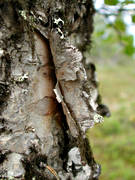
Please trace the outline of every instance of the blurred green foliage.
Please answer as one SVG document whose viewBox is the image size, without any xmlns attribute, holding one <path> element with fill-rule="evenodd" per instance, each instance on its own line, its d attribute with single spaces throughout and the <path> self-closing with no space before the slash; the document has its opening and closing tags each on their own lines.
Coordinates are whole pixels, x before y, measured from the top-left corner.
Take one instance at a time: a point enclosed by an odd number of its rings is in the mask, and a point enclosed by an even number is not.
<svg viewBox="0 0 135 180">
<path fill-rule="evenodd" d="M 125 22 L 124 18 L 128 15 L 129 16 L 130 16 L 132 24 L 133 23 L 135 23 L 135 17 L 134 6 L 132 10 L 131 6 L 128 10 L 128 5 L 134 5 L 135 5 L 135 0 L 104 0 L 104 3 L 100 10 L 99 8 L 97 11 L 97 13 L 102 14 L 103 18 L 104 22 L 105 20 L 105 25 L 103 30 L 102 28 L 102 32 L 110 32 L 110 28 L 114 29 L 112 31 L 116 30 L 115 31 L 115 33 L 116 33 L 120 43 L 123 50 L 123 51 L 126 55 L 133 56 L 135 55 L 135 49 L 134 45 L 133 34 L 132 35 L 128 33 L 129 23 L 130 22 Z M 105 38 L 108 43 L 110 42 L 111 44 L 110 37 L 111 36 L 106 36 Z M 109 20 L 112 18 L 113 18 L 113 20 Z M 125 44 L 125 40 L 126 38 L 126 42 Z M 113 5 L 113 9 L 112 7 Z M 114 32 L 113 33 L 114 35 Z M 117 42 L 118 44 L 118 41 Z"/>
<path fill-rule="evenodd" d="M 111 114 L 111 118 L 105 118 L 104 124 L 100 124 L 89 130 L 88 136 L 92 145 L 93 150 L 96 161 L 102 166 L 102 172 L 99 180 L 135 180 L 135 60 L 134 62 L 135 54 L 134 39 L 132 35 L 127 32 L 127 24 L 125 21 L 125 7 L 129 4 L 135 4 L 135 1 L 131 0 L 104 0 L 105 8 L 110 10 L 108 7 L 115 4 L 116 9 L 115 13 L 111 11 L 110 15 L 100 14 L 100 13 L 95 15 L 95 30 L 92 37 L 92 49 L 91 51 L 89 45 L 86 54 L 87 62 L 92 62 L 96 63 L 98 75 L 98 78 L 100 83 L 99 87 L 103 102 L 105 104 L 110 108 Z M 130 16 L 132 21 L 131 22 L 135 23 L 135 12 L 131 10 Z M 114 17 L 112 19 L 110 22 L 110 17 Z"/>
<path fill-rule="evenodd" d="M 126 53 L 128 55 L 133 55 L 135 51 L 135 49 L 133 45 L 133 36 L 131 35 L 126 35 L 122 37 L 122 40 L 125 46 L 124 49 L 124 53 Z"/>
<path fill-rule="evenodd" d="M 123 5 L 123 4 L 126 5 L 130 4 L 134 4 L 135 2 L 134 0 L 104 0 L 104 4 L 108 5 L 112 5 L 110 6 L 114 5 L 113 6 L 118 4 Z"/>
<path fill-rule="evenodd" d="M 93 128 L 89 130 L 88 136 L 90 136 L 90 140 L 93 147 L 94 156 L 98 163 L 102 164 L 102 173 L 99 180 L 135 180 L 135 92 L 134 94 L 135 86 L 135 63 L 131 62 L 123 65 L 97 65 L 97 71 L 99 76 L 100 88 L 100 92 L 103 98 L 103 102 L 109 106 L 112 114 L 111 118 L 105 118 L 104 123 Z"/>
<path fill-rule="evenodd" d="M 114 24 L 115 28 L 119 30 L 119 32 L 123 33 L 121 32 L 125 32 L 126 28 L 126 25 L 121 17 L 117 17 L 114 22 Z"/>
<path fill-rule="evenodd" d="M 135 15 L 132 15 L 132 22 L 135 23 Z"/>
<path fill-rule="evenodd" d="M 104 3 L 107 5 L 116 5 L 120 2 L 117 0 L 104 0 Z"/>
<path fill-rule="evenodd" d="M 133 36 L 131 35 L 125 34 L 125 35 L 121 37 L 121 35 L 115 32 L 117 31 L 109 24 L 105 21 L 104 17 L 97 14 L 96 16 L 95 14 L 95 28 L 94 32 L 92 36 L 92 52 L 91 50 L 91 46 L 89 47 L 88 45 L 86 54 L 88 54 L 87 58 L 89 58 L 89 53 L 94 62 L 111 62 L 116 63 L 121 62 L 119 63 L 124 63 L 127 61 L 133 60 L 134 58 L 133 54 L 135 50 L 134 46 L 133 45 Z"/>
</svg>

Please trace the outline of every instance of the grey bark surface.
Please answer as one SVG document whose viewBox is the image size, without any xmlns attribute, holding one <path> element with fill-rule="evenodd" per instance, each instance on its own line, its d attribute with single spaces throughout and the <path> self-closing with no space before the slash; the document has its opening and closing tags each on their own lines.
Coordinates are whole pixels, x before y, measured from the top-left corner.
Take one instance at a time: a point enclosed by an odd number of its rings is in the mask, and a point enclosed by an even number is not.
<svg viewBox="0 0 135 180">
<path fill-rule="evenodd" d="M 24 0 L 26 1 L 18 0 L 1 0 L 0 3 L 0 179 L 35 179 L 39 180 L 45 179 L 51 180 L 55 179 L 68 180 L 96 180 L 100 174 L 100 166 L 95 162 L 90 145 L 86 136 L 86 131 L 97 123 L 102 121 L 102 115 L 109 113 L 107 111 L 103 113 L 103 106 L 99 100 L 99 96 L 95 76 L 95 69 L 94 65 L 90 64 L 87 72 L 84 64 L 85 58 L 83 53 L 86 49 L 87 44 L 90 43 L 90 38 L 93 28 L 93 18 L 94 10 L 92 1 L 88 0 L 79 1 L 55 0 Z"/>
</svg>

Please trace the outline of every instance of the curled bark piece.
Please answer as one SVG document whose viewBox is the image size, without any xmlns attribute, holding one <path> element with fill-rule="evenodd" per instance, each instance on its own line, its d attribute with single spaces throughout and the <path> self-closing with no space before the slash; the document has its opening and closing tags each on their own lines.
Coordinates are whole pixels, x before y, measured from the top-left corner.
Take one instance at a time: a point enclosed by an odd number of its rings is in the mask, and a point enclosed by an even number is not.
<svg viewBox="0 0 135 180">
<path fill-rule="evenodd" d="M 79 136 L 78 128 L 85 134 L 86 130 L 93 126 L 93 125 L 98 122 L 95 120 L 96 115 L 97 115 L 95 102 L 93 96 L 92 98 L 90 93 L 86 92 L 85 86 L 84 84 L 88 81 L 87 76 L 82 61 L 82 55 L 80 51 L 76 48 L 68 43 L 67 42 L 66 40 L 62 40 L 60 39 L 58 34 L 54 31 L 53 31 L 50 36 L 50 44 L 53 56 L 53 60 L 56 68 L 56 76 L 60 87 L 59 88 L 63 108 L 66 115 L 68 124 L 71 131 L 71 133 L 74 137 Z M 62 49 L 60 48 L 62 45 Z M 102 119 L 101 115 L 100 118 Z"/>
</svg>

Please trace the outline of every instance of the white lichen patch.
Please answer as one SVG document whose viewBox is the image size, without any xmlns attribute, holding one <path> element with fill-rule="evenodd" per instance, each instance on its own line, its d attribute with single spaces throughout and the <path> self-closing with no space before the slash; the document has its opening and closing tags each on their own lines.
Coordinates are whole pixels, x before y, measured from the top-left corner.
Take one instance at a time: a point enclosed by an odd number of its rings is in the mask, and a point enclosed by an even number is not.
<svg viewBox="0 0 135 180">
<path fill-rule="evenodd" d="M 60 28 L 57 28 L 58 33 L 62 36 L 59 37 L 62 39 L 64 39 L 64 35 Z"/>
<path fill-rule="evenodd" d="M 32 27 L 35 27 L 34 21 L 35 23 L 36 18 L 34 14 L 30 15 L 28 15 L 27 11 L 23 10 L 20 10 L 19 12 L 21 16 L 22 16 L 24 20 L 29 22 Z"/>
<path fill-rule="evenodd" d="M 60 34 L 60 38 L 63 39 L 64 39 L 64 35 L 61 29 L 60 28 L 60 24 L 63 25 L 64 25 L 64 21 L 60 18 L 56 19 L 54 19 L 54 24 L 58 25 L 57 26 L 56 31 L 57 29 L 58 34 Z"/>
<path fill-rule="evenodd" d="M 25 75 L 18 75 L 14 77 L 14 81 L 17 82 L 22 82 L 27 79 L 29 78 L 28 75 L 28 73 L 23 74 Z"/>
<path fill-rule="evenodd" d="M 28 93 L 28 89 L 22 89 L 22 93 L 27 94 Z"/>
<path fill-rule="evenodd" d="M 74 167 L 77 172 L 76 176 L 75 176 L 74 180 L 88 180 L 90 176 L 92 171 L 91 172 L 91 168 L 87 165 L 89 164 L 83 165 L 82 164 L 80 152 L 78 147 L 75 147 L 73 148 L 68 152 L 68 156 L 67 169 L 68 172 L 71 172 L 72 170 L 73 164 L 74 166 Z"/>
<path fill-rule="evenodd" d="M 27 15 L 25 14 L 27 14 L 25 10 L 21 10 L 19 11 L 20 15 L 25 19 L 23 20 L 27 20 Z"/>
<path fill-rule="evenodd" d="M 70 170 L 72 170 L 72 165 L 73 163 L 77 165 L 81 166 L 81 159 L 80 152 L 78 147 L 75 147 L 71 149 L 68 153 L 68 161 L 67 166 L 68 164 L 67 169 L 70 173 Z"/>
<path fill-rule="evenodd" d="M 105 120 L 104 119 L 101 115 L 97 114 L 95 114 L 94 117 L 94 122 L 97 123 L 101 123 Z"/>
<path fill-rule="evenodd" d="M 56 19 L 54 19 L 54 23 L 58 25 L 60 21 L 61 23 L 62 21 L 63 26 L 64 25 L 64 21 L 60 18 Z"/>
</svg>

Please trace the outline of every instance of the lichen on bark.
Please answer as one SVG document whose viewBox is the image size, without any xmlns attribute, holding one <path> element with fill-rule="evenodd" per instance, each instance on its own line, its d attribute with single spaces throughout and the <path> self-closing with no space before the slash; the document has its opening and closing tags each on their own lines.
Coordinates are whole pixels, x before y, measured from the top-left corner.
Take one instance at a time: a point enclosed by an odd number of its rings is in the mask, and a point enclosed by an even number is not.
<svg viewBox="0 0 135 180">
<path fill-rule="evenodd" d="M 93 28 L 93 18 L 94 10 L 92 1 L 86 0 L 80 1 L 76 0 L 72 1 L 62 0 L 26 0 L 2 1 L 0 3 L 0 43 L 1 47 L 0 52 L 0 56 L 1 60 L 0 65 L 1 76 L 0 77 L 0 127 L 0 178 L 33 179 L 47 179 L 76 180 L 97 180 L 100 173 L 100 167 L 95 161 L 87 138 L 85 134 L 86 130 L 102 120 L 98 108 L 98 93 L 95 76 L 91 66 L 91 75 L 89 79 L 84 64 L 84 58 L 83 53 L 90 39 Z M 6 11 L 8 7 L 8 14 Z"/>
</svg>

